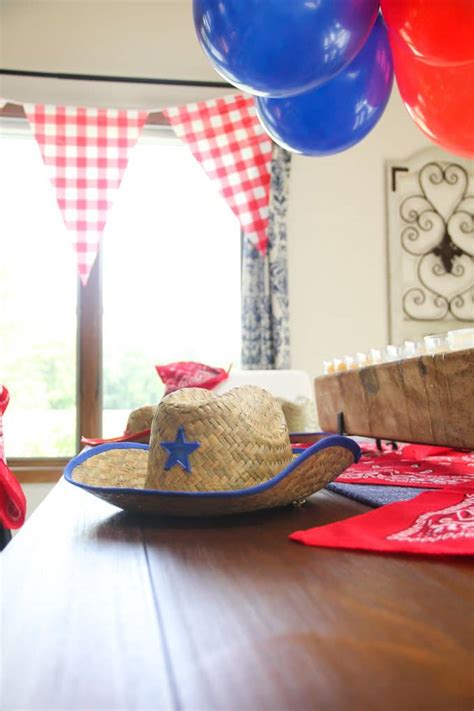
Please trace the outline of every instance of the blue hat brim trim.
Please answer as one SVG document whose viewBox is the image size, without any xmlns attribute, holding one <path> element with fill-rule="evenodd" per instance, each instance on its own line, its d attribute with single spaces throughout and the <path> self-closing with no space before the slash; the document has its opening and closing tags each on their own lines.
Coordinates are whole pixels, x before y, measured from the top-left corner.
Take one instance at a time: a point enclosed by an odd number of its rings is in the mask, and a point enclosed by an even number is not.
<svg viewBox="0 0 474 711">
<path fill-rule="evenodd" d="M 136 449 L 149 450 L 149 445 L 137 443 L 114 443 L 99 445 L 78 455 L 67 464 L 64 471 L 64 476 L 67 481 L 76 486 L 89 491 L 109 493 L 132 494 L 142 496 L 181 497 L 189 499 L 196 498 L 228 498 L 261 493 L 275 486 L 293 472 L 305 461 L 328 448 L 335 447 L 341 447 L 350 451 L 353 455 L 355 463 L 359 461 L 361 454 L 361 449 L 355 441 L 347 437 L 338 435 L 328 435 L 328 436 L 305 449 L 294 448 L 294 453 L 301 453 L 289 465 L 276 475 L 264 483 L 244 489 L 224 491 L 193 492 L 183 491 L 170 491 L 155 489 L 143 489 L 119 487 L 104 487 L 87 484 L 73 480 L 73 470 L 85 461 L 101 453 L 118 449 Z"/>
</svg>

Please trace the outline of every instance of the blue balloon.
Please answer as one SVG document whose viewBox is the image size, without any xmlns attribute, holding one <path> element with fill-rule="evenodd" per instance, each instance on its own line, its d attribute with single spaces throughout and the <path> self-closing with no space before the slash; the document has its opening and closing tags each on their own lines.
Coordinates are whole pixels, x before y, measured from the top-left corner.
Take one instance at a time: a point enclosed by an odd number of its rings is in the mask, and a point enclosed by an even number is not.
<svg viewBox="0 0 474 711">
<path fill-rule="evenodd" d="M 293 152 L 308 155 L 325 156 L 345 150 L 362 140 L 372 129 L 381 117 L 389 98 L 393 81 L 393 66 L 387 31 L 381 17 L 379 17 L 365 45 L 349 66 L 330 81 L 322 86 L 292 97 L 280 98 L 255 97 L 258 115 L 265 129 L 276 143 Z"/>
<path fill-rule="evenodd" d="M 193 5 L 195 27 L 200 43 L 217 71 L 232 84 L 249 93 L 264 96 L 289 96 L 321 84 L 332 78 L 353 59 L 365 43 L 376 20 L 379 0 L 194 0 Z"/>
</svg>

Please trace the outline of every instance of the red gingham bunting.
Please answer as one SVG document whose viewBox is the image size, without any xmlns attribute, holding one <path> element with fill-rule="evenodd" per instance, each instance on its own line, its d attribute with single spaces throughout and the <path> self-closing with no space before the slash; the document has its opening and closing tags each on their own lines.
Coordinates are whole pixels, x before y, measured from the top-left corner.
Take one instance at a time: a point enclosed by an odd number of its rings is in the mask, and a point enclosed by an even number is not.
<svg viewBox="0 0 474 711">
<path fill-rule="evenodd" d="M 269 200 L 272 142 L 259 122 L 252 98 L 241 95 L 232 95 L 224 97 L 167 109 L 163 112 L 167 117 L 179 138 L 188 144 L 191 151 L 211 180 L 216 182 L 217 188 L 238 218 L 244 232 L 262 253 L 266 251 L 269 214 Z"/>
<path fill-rule="evenodd" d="M 108 211 L 112 205 L 128 162 L 129 152 L 136 142 L 147 117 L 147 112 L 111 109 L 65 107 L 25 104 L 24 108 L 37 140 L 67 228 L 71 234 L 77 257 L 79 273 L 82 283 L 86 283 L 97 253 L 99 241 L 106 222 Z"/>
</svg>

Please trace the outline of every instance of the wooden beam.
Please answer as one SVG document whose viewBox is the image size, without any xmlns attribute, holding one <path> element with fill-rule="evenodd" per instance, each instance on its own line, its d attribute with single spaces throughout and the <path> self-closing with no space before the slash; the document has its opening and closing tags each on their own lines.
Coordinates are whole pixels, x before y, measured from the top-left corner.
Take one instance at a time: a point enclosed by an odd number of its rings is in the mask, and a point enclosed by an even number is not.
<svg viewBox="0 0 474 711">
<path fill-rule="evenodd" d="M 92 437 L 102 437 L 102 398 L 103 394 L 102 377 L 102 250 L 100 245 L 98 254 L 89 276 L 88 283 L 84 286 L 79 279 L 78 294 L 77 374 L 77 451 L 80 451 L 80 442 L 81 436 Z"/>
<path fill-rule="evenodd" d="M 61 478 L 64 468 L 69 460 L 68 458 L 59 457 L 57 458 L 9 458 L 8 465 L 11 470 L 20 483 L 55 483 Z"/>
</svg>

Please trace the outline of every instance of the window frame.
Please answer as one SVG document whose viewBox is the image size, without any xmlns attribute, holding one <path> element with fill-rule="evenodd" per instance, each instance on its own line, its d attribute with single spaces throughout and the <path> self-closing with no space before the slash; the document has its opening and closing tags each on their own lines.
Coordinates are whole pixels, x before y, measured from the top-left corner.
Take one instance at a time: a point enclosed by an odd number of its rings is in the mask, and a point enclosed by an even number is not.
<svg viewBox="0 0 474 711">
<path fill-rule="evenodd" d="M 92 438 L 100 438 L 102 433 L 103 376 L 102 343 L 102 243 L 100 242 L 96 259 L 90 273 L 88 281 L 85 287 L 77 275 L 77 322 L 76 357 L 76 454 L 81 450 L 81 438 L 83 434 Z M 56 482 L 61 478 L 63 471 L 70 457 L 36 457 L 34 458 L 9 458 L 8 465 L 21 483 L 39 483 Z M 28 121 L 22 105 L 7 103 L 0 111 L 0 118 L 12 118 Z M 169 122 L 161 112 L 151 112 L 148 116 L 145 126 L 169 126 Z"/>
</svg>

